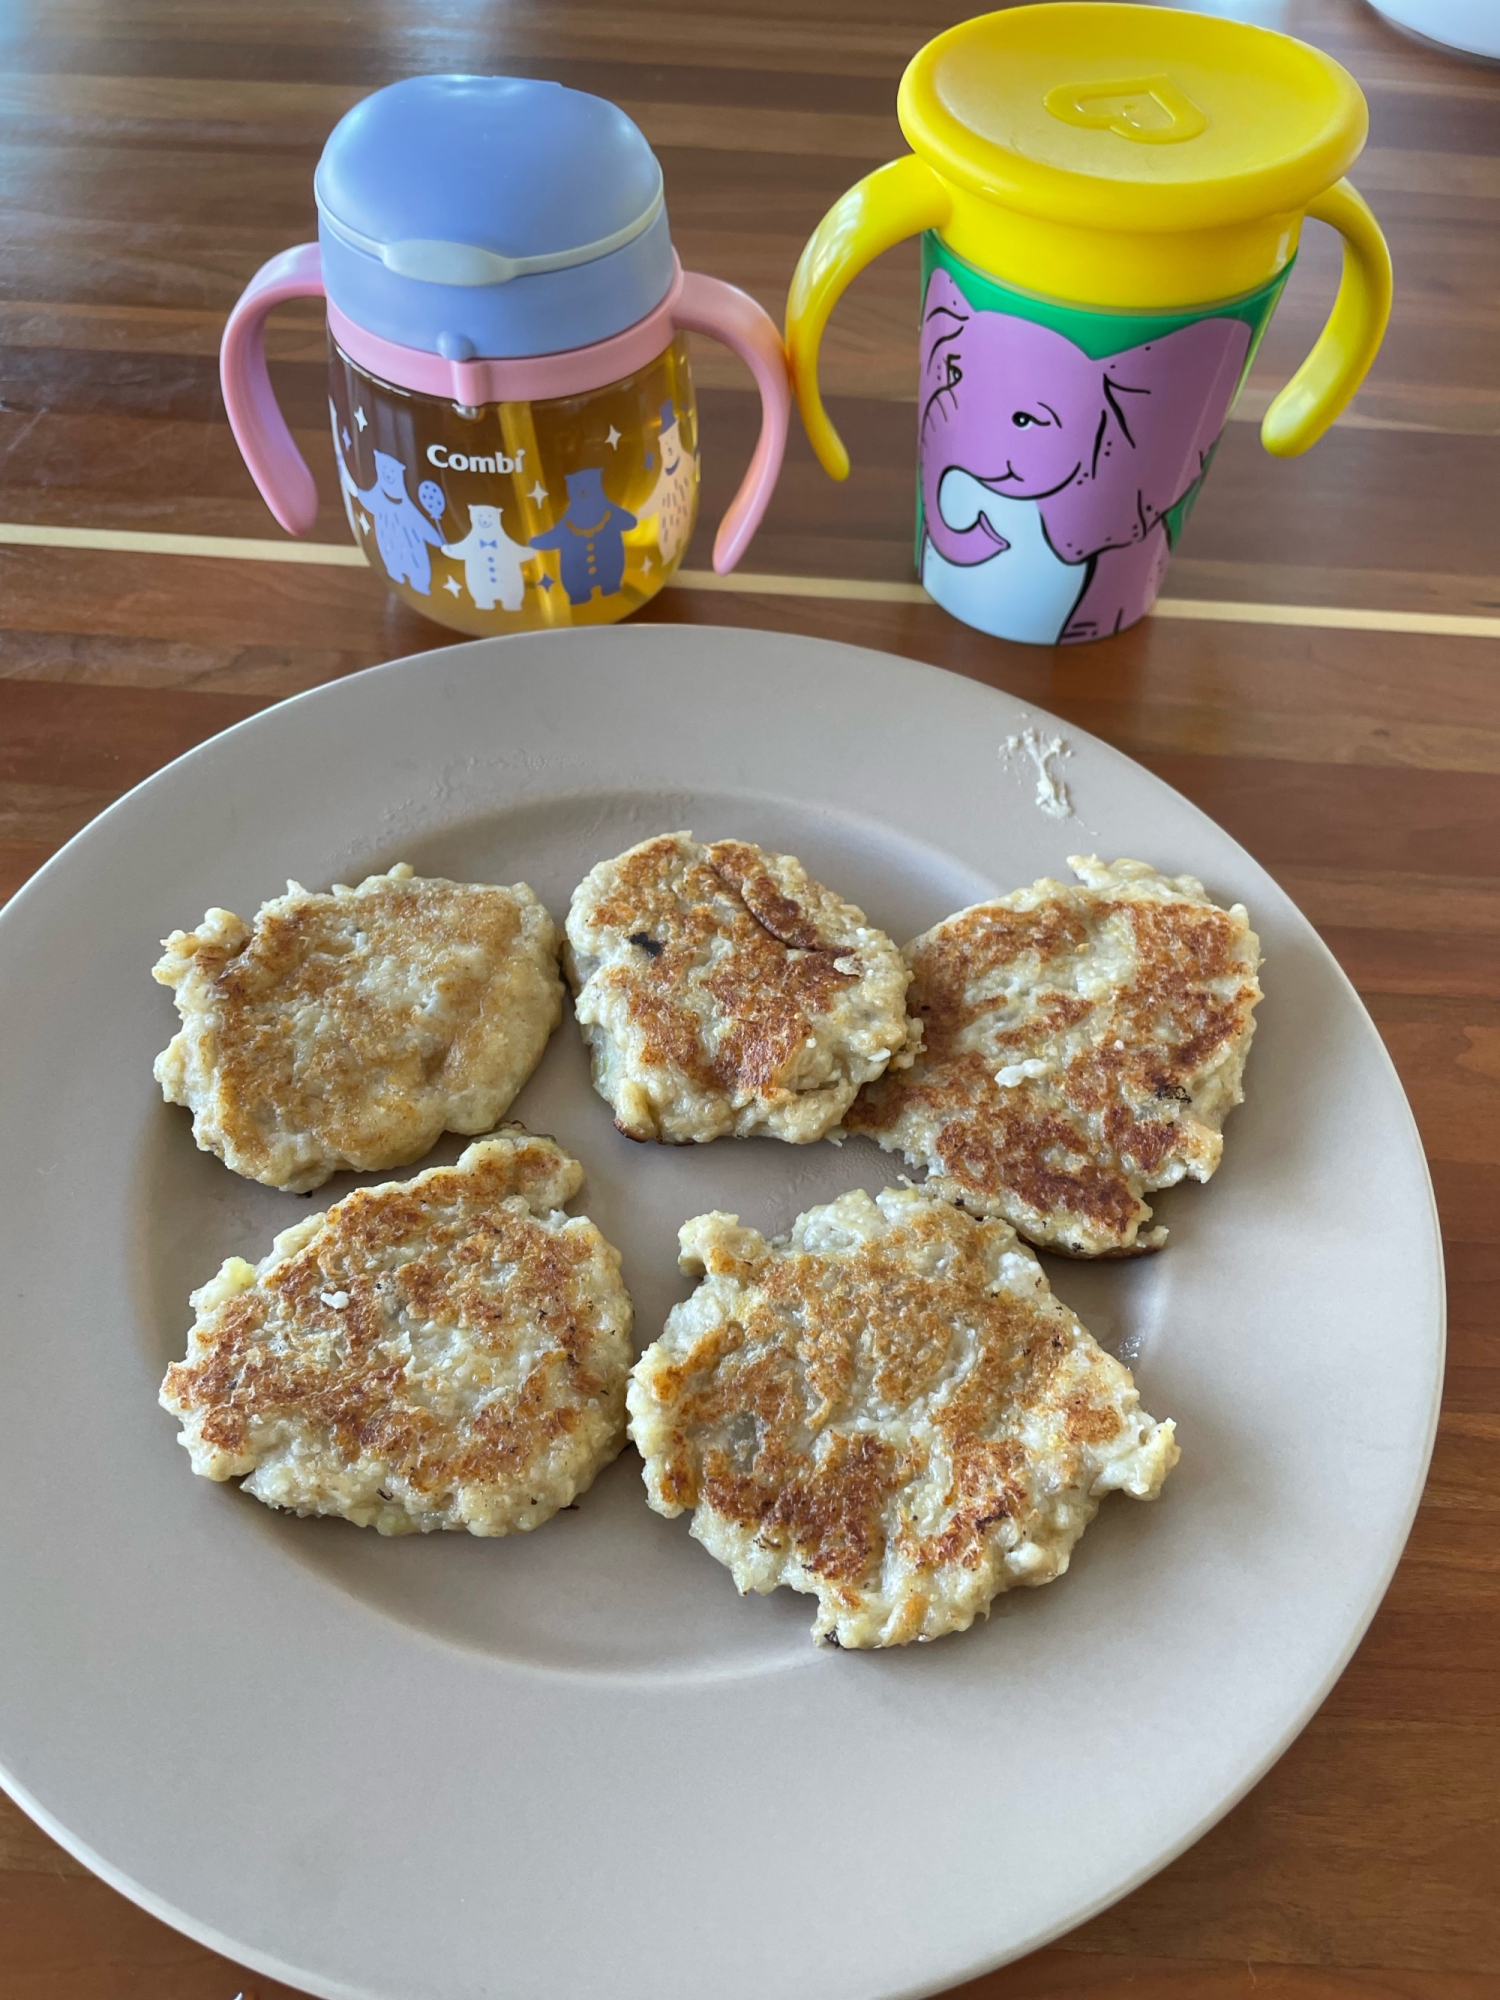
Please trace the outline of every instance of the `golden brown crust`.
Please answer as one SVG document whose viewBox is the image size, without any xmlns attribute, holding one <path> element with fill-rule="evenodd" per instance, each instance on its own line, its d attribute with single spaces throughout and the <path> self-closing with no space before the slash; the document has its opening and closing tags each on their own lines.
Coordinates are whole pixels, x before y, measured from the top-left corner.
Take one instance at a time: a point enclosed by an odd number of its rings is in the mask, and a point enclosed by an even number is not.
<svg viewBox="0 0 1500 2000">
<path fill-rule="evenodd" d="M 820 937 L 813 920 L 789 898 L 767 894 L 765 873 L 735 866 L 744 850 L 741 843 L 721 842 L 708 847 L 705 859 L 677 872 L 677 844 L 670 835 L 623 856 L 613 893 L 596 905 L 594 924 L 648 936 L 658 950 L 641 949 L 638 963 L 612 967 L 602 978 L 622 999 L 642 1038 L 642 1058 L 649 1066 L 671 1064 L 704 1089 L 753 1094 L 772 1084 L 808 1033 L 811 1022 L 857 974 L 837 969 L 835 948 Z M 717 947 L 715 967 L 704 983 L 725 1018 L 725 1031 L 711 1046 L 703 1036 L 699 1014 L 682 1003 L 687 976 L 710 946 Z M 757 912 L 756 904 L 781 921 L 779 930 Z"/>
<path fill-rule="evenodd" d="M 444 1128 L 473 1132 L 494 1126 L 534 1066 L 562 1010 L 555 927 L 530 890 L 417 878 L 404 866 L 350 889 L 315 895 L 297 887 L 262 908 L 251 928 L 225 912 L 211 912 L 196 934 L 174 933 L 155 976 L 175 988 L 185 1027 L 157 1064 L 157 1075 L 170 1099 L 193 1108 L 198 1142 L 249 1177 L 306 1191 L 343 1165 L 365 1171 L 408 1163 L 426 1151 Z"/>
<path fill-rule="evenodd" d="M 916 1469 L 909 1457 L 869 1433 L 831 1431 L 821 1454 L 813 1444 L 855 1402 L 906 1406 L 930 1393 L 949 1366 L 957 1329 L 972 1331 L 977 1355 L 960 1385 L 934 1412 L 930 1424 L 951 1465 L 948 1519 L 937 1537 L 906 1529 L 902 1545 L 909 1559 L 978 1565 L 984 1529 L 1021 1504 L 1013 1476 L 1016 1448 L 983 1435 L 1009 1401 L 1035 1406 L 1045 1397 L 1063 1343 L 1051 1319 L 1010 1294 L 989 1292 L 975 1225 L 957 1227 L 939 1210 L 915 1214 L 893 1235 L 870 1243 L 844 1263 L 812 1254 L 761 1259 L 752 1266 L 756 1301 L 727 1339 L 656 1377 L 656 1394 L 675 1403 L 675 1433 L 662 1478 L 687 1505 L 703 1500 L 725 1519 L 753 1529 L 766 1544 L 793 1547 L 811 1572 L 831 1582 L 870 1583 L 884 1554 L 886 1503 Z M 751 1471 L 717 1437 L 742 1416 L 752 1419 L 759 1439 Z M 918 1274 L 912 1260 L 936 1239 L 949 1251 L 941 1275 Z M 1068 1401 L 1069 1436 L 1081 1410 L 1095 1420 L 1085 1397 Z M 1119 1419 L 1108 1409 L 1097 1414 L 1113 1437 Z M 718 1276 L 736 1268 L 728 1259 L 709 1264 Z"/>
<path fill-rule="evenodd" d="M 1141 1195 L 1184 1176 L 1208 1179 L 1220 1158 L 1222 1117 L 1240 1097 L 1240 1074 L 1258 999 L 1258 948 L 1243 911 L 1217 909 L 1189 877 L 1170 882 L 1137 864 L 1077 863 L 1095 886 L 1049 884 L 961 912 L 907 947 L 914 978 L 910 1003 L 924 1024 L 925 1050 L 912 1067 L 868 1085 L 843 1121 L 846 1132 L 865 1132 L 928 1170 L 932 1185 L 981 1213 L 1002 1214 L 1027 1237 L 1068 1254 L 1118 1255 L 1158 1246 L 1161 1233 L 1140 1234 L 1151 1213 Z"/>
<path fill-rule="evenodd" d="M 651 1503 L 666 1514 L 696 1508 L 694 1533 L 730 1566 L 743 1590 L 788 1582 L 821 1598 L 819 1633 L 845 1644 L 892 1644 L 965 1627 L 1000 1589 L 1057 1575 L 1107 1483 L 1153 1492 L 1176 1454 L 1169 1430 L 1140 1415 L 1130 1380 L 1050 1294 L 1039 1268 L 1003 1221 L 981 1221 L 919 1191 L 887 1190 L 875 1204 L 859 1193 L 801 1218 L 790 1239 L 772 1245 L 727 1217 L 703 1217 L 683 1229 L 684 1267 L 704 1271 L 704 1284 L 635 1367 L 629 1393 L 632 1434 L 643 1454 Z"/>
<path fill-rule="evenodd" d="M 630 1316 L 614 1253 L 589 1222 L 550 1213 L 579 1189 L 582 1170 L 552 1142 L 513 1130 L 471 1147 L 455 1167 L 433 1169 L 410 1183 L 358 1190 L 285 1237 L 257 1272 L 206 1289 L 186 1361 L 168 1369 L 161 1400 L 184 1421 L 197 1469 L 216 1477 L 274 1470 L 257 1495 L 301 1511 L 343 1513 L 395 1533 L 433 1525 L 496 1533 L 547 1518 L 620 1446 Z"/>
<path fill-rule="evenodd" d="M 764 1129 L 797 1140 L 822 1136 L 867 1075 L 877 1074 L 909 1038 L 904 1008 L 905 971 L 891 941 L 812 879 L 789 857 L 770 857 L 749 843 L 728 840 L 701 847 L 684 833 L 647 841 L 596 869 L 576 894 L 569 920 L 570 972 L 579 999 L 578 1019 L 594 1045 L 596 1082 L 630 1136 L 681 1142 Z"/>
</svg>

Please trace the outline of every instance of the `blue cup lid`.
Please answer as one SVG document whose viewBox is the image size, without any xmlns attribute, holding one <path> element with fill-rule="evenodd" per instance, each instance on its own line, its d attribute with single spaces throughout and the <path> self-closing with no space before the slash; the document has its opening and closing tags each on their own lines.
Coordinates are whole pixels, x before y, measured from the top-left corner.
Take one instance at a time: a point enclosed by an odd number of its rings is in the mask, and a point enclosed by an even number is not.
<svg viewBox="0 0 1500 2000">
<path fill-rule="evenodd" d="M 330 298 L 350 319 L 386 339 L 458 359 L 550 353 L 595 342 L 625 329 L 658 305 L 672 283 L 673 265 L 660 164 L 634 122 L 604 99 L 550 82 L 508 77 L 423 76 L 384 88 L 354 107 L 336 126 L 325 147 L 315 179 L 325 280 Z"/>
</svg>

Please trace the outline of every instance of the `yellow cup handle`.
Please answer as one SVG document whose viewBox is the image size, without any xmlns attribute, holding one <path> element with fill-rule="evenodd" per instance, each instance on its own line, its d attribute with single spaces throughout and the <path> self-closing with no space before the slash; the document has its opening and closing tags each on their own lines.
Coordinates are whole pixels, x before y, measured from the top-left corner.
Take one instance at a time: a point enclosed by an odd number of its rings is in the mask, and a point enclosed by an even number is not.
<svg viewBox="0 0 1500 2000">
<path fill-rule="evenodd" d="M 912 154 L 876 170 L 847 192 L 820 222 L 799 260 L 789 295 L 786 326 L 787 348 L 803 423 L 818 459 L 831 476 L 842 481 L 849 473 L 849 457 L 823 406 L 816 372 L 821 338 L 835 303 L 854 276 L 880 254 L 902 240 L 949 220 L 952 196 L 939 175 Z"/>
<path fill-rule="evenodd" d="M 1332 312 L 1311 353 L 1267 410 L 1260 430 L 1266 451 L 1287 458 L 1304 452 L 1326 432 L 1356 393 L 1377 353 L 1389 318 L 1392 294 L 1392 267 L 1388 247 L 1370 208 L 1348 180 L 1341 180 L 1308 205 L 1307 214 L 1336 228 L 1345 240 L 1341 283 Z"/>
</svg>

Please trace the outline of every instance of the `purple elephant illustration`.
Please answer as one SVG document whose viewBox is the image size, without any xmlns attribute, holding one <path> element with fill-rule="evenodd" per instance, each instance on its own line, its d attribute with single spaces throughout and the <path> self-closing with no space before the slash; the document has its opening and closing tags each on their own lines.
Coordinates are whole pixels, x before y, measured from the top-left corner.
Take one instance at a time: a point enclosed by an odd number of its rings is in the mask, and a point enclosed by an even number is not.
<svg viewBox="0 0 1500 2000">
<path fill-rule="evenodd" d="M 1154 598 L 1170 555 L 1165 516 L 1198 482 L 1229 413 L 1245 365 L 1252 329 L 1239 318 L 1207 318 L 1103 359 L 1093 359 L 1061 332 L 1027 319 L 971 307 L 946 269 L 932 274 L 924 301 L 919 456 L 924 531 L 920 559 L 923 584 L 956 616 L 1000 637 L 1077 643 L 1120 630 L 1142 617 Z"/>
</svg>

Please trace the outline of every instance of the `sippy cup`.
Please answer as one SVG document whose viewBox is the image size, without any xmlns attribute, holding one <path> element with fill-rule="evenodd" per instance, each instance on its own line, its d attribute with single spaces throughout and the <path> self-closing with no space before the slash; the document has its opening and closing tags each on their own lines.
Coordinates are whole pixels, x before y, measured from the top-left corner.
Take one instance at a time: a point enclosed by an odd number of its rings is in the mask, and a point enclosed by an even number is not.
<svg viewBox="0 0 1500 2000">
<path fill-rule="evenodd" d="M 916 564 L 924 588 L 954 616 L 996 637 L 1041 643 L 1086 641 L 1124 629 L 1146 613 L 1295 257 L 1304 216 L 1330 223 L 1345 237 L 1343 283 L 1315 348 L 1267 411 L 1260 434 L 1269 452 L 1289 457 L 1313 445 L 1352 397 L 1377 352 L 1391 304 L 1390 257 L 1373 215 L 1342 174 L 1363 146 L 1368 120 L 1360 89 L 1336 62 L 1287 36 L 1223 19 L 1153 7 L 1063 2 L 981 16 L 945 32 L 915 55 L 900 84 L 897 115 L 914 152 L 861 180 L 823 219 L 799 261 L 788 305 L 787 342 L 804 423 L 824 469 L 842 479 L 850 462 L 818 395 L 817 362 L 822 331 L 841 292 L 861 267 L 904 237 L 922 232 Z"/>
<path fill-rule="evenodd" d="M 618 621 L 654 595 L 677 567 L 695 524 L 699 472 L 697 422 L 685 331 L 711 333 L 745 359 L 761 392 L 762 428 L 748 472 L 716 535 L 714 569 L 732 570 L 756 529 L 779 474 L 791 401 L 778 330 L 753 299 L 716 279 L 681 270 L 671 245 L 659 163 L 633 121 L 606 100 L 547 82 L 505 77 L 421 76 L 381 89 L 349 111 L 330 134 L 315 176 L 320 241 L 281 252 L 258 272 L 229 316 L 220 353 L 224 399 L 236 441 L 268 507 L 289 533 L 306 534 L 317 515 L 316 487 L 271 392 L 263 349 L 266 314 L 294 296 L 327 296 L 331 423 L 346 512 L 355 540 L 401 598 L 441 624 L 475 635 Z"/>
</svg>

